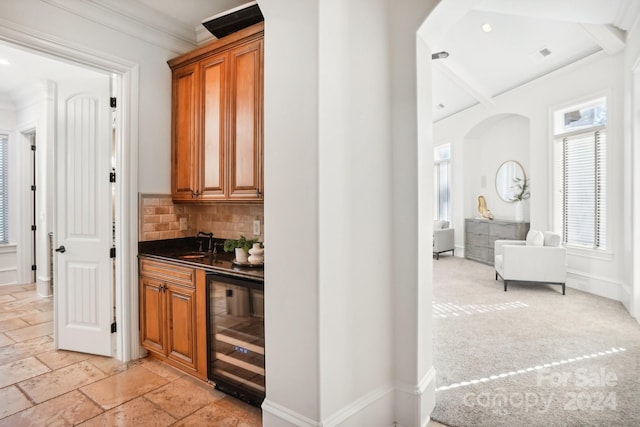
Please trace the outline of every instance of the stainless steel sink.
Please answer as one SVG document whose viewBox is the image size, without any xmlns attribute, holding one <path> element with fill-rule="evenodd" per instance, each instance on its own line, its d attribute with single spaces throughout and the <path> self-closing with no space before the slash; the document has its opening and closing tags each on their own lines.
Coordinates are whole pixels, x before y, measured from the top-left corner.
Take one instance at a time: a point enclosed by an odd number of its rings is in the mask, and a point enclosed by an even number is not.
<svg viewBox="0 0 640 427">
<path fill-rule="evenodd" d="M 208 252 L 191 252 L 178 256 L 178 258 L 183 259 L 202 259 L 210 255 Z"/>
</svg>

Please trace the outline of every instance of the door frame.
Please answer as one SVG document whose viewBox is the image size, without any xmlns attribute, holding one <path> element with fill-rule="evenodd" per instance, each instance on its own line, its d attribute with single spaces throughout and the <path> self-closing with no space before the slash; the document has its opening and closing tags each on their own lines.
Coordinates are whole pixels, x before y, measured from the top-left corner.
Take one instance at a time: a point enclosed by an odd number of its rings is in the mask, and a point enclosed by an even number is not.
<svg viewBox="0 0 640 427">
<path fill-rule="evenodd" d="M 138 318 L 138 270 L 136 261 L 138 240 L 138 198 L 137 193 L 138 133 L 139 85 L 139 64 L 82 47 L 70 46 L 63 40 L 50 36 L 44 38 L 38 37 L 12 25 L 3 26 L 0 29 L 0 39 L 32 53 L 63 60 L 72 64 L 99 71 L 112 73 L 120 77 L 120 86 L 116 95 L 118 99 L 118 116 L 116 132 L 119 136 L 116 146 L 116 173 L 118 178 L 116 184 L 116 244 L 117 248 L 115 290 L 116 321 L 118 331 L 115 337 L 117 350 L 116 356 L 119 360 L 127 361 L 141 357 L 142 353 L 139 343 Z M 53 227 L 55 223 L 50 217 L 49 227 Z"/>
</svg>

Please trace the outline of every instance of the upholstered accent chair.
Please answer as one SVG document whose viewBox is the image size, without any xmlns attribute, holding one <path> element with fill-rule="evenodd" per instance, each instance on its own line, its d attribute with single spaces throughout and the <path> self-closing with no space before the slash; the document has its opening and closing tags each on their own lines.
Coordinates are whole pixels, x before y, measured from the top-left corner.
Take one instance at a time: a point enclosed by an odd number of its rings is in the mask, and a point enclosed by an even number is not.
<svg viewBox="0 0 640 427">
<path fill-rule="evenodd" d="M 500 276 L 504 282 L 504 291 L 507 291 L 508 282 L 533 282 L 543 284 L 554 284 L 562 286 L 562 294 L 565 295 L 566 273 L 566 250 L 562 243 L 562 239 L 559 234 L 547 231 L 529 230 L 526 240 L 495 240 L 495 263 L 496 281 Z"/>
<path fill-rule="evenodd" d="M 435 220 L 433 227 L 433 253 L 438 261 L 440 253 L 451 251 L 454 256 L 454 251 L 455 233 L 453 228 L 449 228 L 449 221 Z"/>
</svg>

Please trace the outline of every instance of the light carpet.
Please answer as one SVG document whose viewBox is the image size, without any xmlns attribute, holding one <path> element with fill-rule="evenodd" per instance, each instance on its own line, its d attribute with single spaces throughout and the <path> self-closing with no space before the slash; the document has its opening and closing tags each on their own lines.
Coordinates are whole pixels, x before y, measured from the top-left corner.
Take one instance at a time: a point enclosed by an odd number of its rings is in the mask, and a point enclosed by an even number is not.
<svg viewBox="0 0 640 427">
<path fill-rule="evenodd" d="M 430 418 L 448 426 L 640 426 L 640 326 L 618 302 L 569 288 L 564 297 L 559 286 L 510 283 L 508 292 L 504 292 L 502 280 L 496 281 L 493 267 L 456 257 L 442 256 L 434 265 L 433 313 L 434 321 L 434 366 L 436 370 L 436 406 Z"/>
</svg>

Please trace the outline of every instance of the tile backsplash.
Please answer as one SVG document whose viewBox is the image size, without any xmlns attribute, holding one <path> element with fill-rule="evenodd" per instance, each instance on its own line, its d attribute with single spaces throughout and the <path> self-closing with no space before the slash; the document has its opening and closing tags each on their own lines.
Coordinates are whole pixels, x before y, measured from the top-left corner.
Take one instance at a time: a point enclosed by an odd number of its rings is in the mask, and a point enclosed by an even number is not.
<svg viewBox="0 0 640 427">
<path fill-rule="evenodd" d="M 218 204 L 204 205 L 174 204 L 170 195 L 156 194 L 139 194 L 139 213 L 140 217 L 139 236 L 139 241 L 146 241 L 195 236 L 198 231 L 213 232 L 216 238 L 237 238 L 244 234 L 247 238 L 255 238 L 253 231 L 253 220 L 259 220 L 261 233 L 259 237 L 263 242 L 264 209 L 262 204 Z"/>
</svg>

